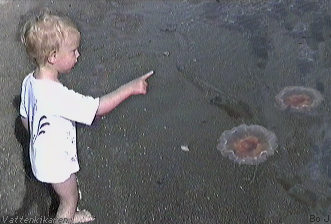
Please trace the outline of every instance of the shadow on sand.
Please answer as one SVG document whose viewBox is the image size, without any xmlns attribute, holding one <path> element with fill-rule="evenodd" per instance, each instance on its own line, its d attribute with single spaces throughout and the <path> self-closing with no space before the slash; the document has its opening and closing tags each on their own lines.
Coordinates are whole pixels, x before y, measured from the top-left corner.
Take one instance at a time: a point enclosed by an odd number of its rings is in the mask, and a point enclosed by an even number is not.
<svg viewBox="0 0 331 224">
<path fill-rule="evenodd" d="M 55 217 L 56 211 L 59 204 L 57 196 L 50 185 L 45 183 L 39 182 L 33 175 L 30 163 L 29 154 L 29 135 L 22 124 L 20 116 L 15 119 L 15 136 L 17 140 L 22 146 L 22 157 L 25 174 L 25 182 L 26 190 L 21 208 L 18 209 L 13 216 L 7 217 L 9 221 L 11 219 L 9 218 L 20 217 L 43 216 L 48 217 Z M 16 96 L 13 100 L 13 105 L 19 115 L 20 96 Z"/>
</svg>

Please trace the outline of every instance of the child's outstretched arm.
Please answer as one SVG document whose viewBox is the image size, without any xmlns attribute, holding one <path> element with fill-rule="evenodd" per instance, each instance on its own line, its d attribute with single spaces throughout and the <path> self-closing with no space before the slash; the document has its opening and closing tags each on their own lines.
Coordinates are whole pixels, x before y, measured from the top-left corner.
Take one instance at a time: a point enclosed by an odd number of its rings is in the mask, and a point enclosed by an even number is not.
<svg viewBox="0 0 331 224">
<path fill-rule="evenodd" d="M 105 95 L 100 98 L 100 101 L 99 106 L 96 113 L 97 116 L 102 116 L 110 112 L 111 111 L 122 102 L 126 99 L 132 95 L 146 94 L 147 92 L 147 85 L 148 85 L 146 81 L 153 73 L 153 71 L 151 71 L 146 74 L 138 78 L 133 80 L 128 83 L 123 85 L 116 90 Z"/>
</svg>

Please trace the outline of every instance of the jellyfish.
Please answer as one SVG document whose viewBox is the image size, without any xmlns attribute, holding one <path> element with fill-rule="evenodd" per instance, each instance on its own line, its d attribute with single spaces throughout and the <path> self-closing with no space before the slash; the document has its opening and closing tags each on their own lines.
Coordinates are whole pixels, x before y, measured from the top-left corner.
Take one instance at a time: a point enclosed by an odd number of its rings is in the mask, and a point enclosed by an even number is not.
<svg viewBox="0 0 331 224">
<path fill-rule="evenodd" d="M 232 129 L 224 131 L 221 136 L 217 148 L 223 156 L 228 158 L 240 164 L 252 165 L 256 165 L 266 161 L 269 156 L 273 155 L 275 150 L 277 147 L 277 139 L 276 135 L 272 132 L 261 126 L 257 125 L 249 125 L 243 124 Z"/>
<path fill-rule="evenodd" d="M 281 110 L 285 110 L 288 109 L 295 112 L 309 112 L 316 108 L 322 101 L 323 97 L 319 91 L 312 88 L 305 87 L 299 86 L 288 86 L 290 87 L 286 87 L 277 94 L 275 98 L 278 105 Z"/>
</svg>

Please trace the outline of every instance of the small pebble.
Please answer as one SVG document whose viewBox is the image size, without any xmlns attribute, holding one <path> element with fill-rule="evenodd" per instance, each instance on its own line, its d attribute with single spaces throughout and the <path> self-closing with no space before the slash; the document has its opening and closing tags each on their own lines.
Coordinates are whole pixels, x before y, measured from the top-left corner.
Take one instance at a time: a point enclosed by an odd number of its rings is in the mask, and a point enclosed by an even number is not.
<svg viewBox="0 0 331 224">
<path fill-rule="evenodd" d="M 183 151 L 189 151 L 189 149 L 187 145 L 182 145 L 181 148 Z"/>
</svg>

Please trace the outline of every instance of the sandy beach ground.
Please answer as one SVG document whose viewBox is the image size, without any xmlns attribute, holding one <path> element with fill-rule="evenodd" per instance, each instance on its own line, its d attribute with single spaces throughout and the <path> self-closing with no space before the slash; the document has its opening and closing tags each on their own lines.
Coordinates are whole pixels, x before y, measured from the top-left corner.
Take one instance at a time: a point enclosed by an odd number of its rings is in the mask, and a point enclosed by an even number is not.
<svg viewBox="0 0 331 224">
<path fill-rule="evenodd" d="M 110 114 L 97 121 L 90 127 L 79 125 L 77 132 L 80 168 L 78 175 L 82 198 L 78 207 L 88 209 L 96 217 L 95 224 L 114 223 L 172 223 L 217 224 L 243 223 L 256 224 L 287 223 L 326 223 L 331 211 L 331 171 L 329 167 L 331 156 L 331 123 L 330 119 L 331 81 L 331 2 L 326 0 L 214 1 L 209 0 L 177 1 L 146 0 L 142 1 L 70 0 L 62 1 L 0 0 L 0 7 L 0 85 L 2 94 L 0 112 L 1 121 L 0 174 L 0 216 L 3 220 L 18 217 L 36 217 L 53 215 L 56 202 L 48 186 L 35 181 L 30 171 L 27 150 L 27 136 L 18 119 L 20 85 L 25 75 L 34 70 L 19 40 L 19 29 L 28 16 L 45 7 L 71 18 L 80 28 L 82 35 L 79 62 L 71 73 L 60 77 L 66 86 L 87 95 L 100 96 L 151 70 L 156 72 L 149 80 L 149 91 L 147 95 L 132 97 L 117 108 Z M 274 132 L 277 137 L 278 146 L 273 156 L 258 165 L 242 165 L 222 156 L 216 147 L 222 133 L 242 124 L 258 124 Z M 304 86 L 319 90 L 324 99 L 320 105 L 308 113 L 294 113 L 290 111 L 282 111 L 276 106 L 275 97 L 285 86 Z"/>
</svg>

